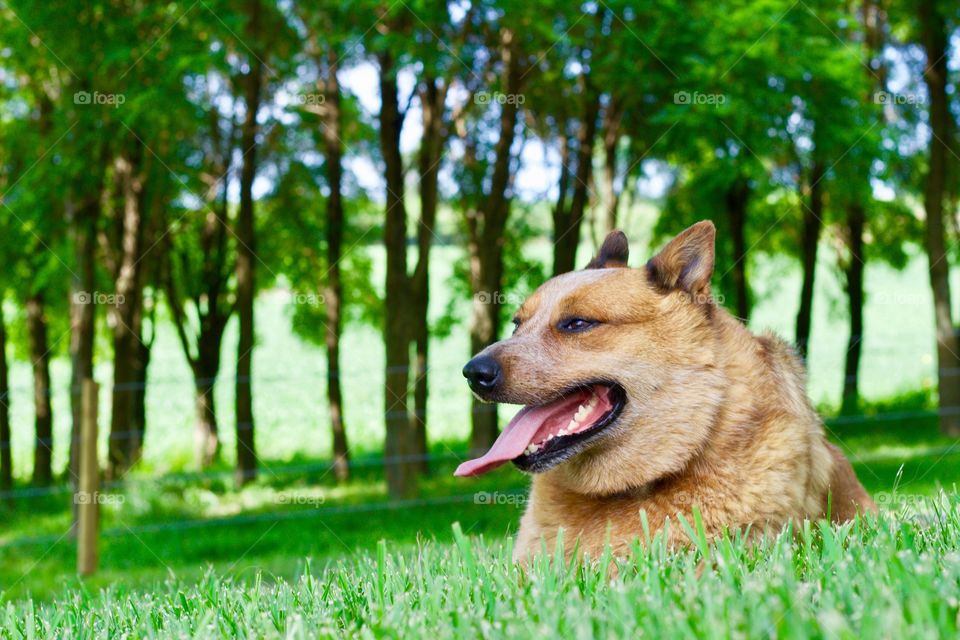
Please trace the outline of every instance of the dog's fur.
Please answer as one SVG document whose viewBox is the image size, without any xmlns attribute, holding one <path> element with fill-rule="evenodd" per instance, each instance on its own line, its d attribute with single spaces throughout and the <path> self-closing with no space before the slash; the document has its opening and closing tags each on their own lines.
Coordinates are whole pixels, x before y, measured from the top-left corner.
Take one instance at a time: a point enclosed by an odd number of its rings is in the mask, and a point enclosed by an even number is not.
<svg viewBox="0 0 960 640">
<path fill-rule="evenodd" d="M 806 395 L 803 365 L 788 345 L 772 335 L 755 336 L 713 300 L 709 286 L 714 266 L 714 225 L 703 221 L 681 233 L 641 269 L 627 268 L 627 240 L 621 232 L 612 232 L 586 270 L 556 276 L 540 287 L 519 309 L 515 335 L 484 350 L 502 366 L 502 383 L 483 399 L 520 404 L 543 404 L 579 384 L 600 380 L 615 382 L 626 390 L 627 402 L 617 421 L 598 438 L 557 466 L 535 475 L 514 552 L 520 560 L 540 548 L 542 537 L 551 549 L 559 530 L 579 540 L 579 549 L 595 557 L 608 541 L 619 552 L 642 534 L 640 511 L 645 511 L 652 531 L 660 530 L 670 517 L 669 541 L 678 545 L 687 542 L 675 515 L 690 517 L 696 505 L 708 535 L 748 526 L 755 532 L 779 528 L 791 521 L 825 516 L 829 507 L 834 521 L 848 520 L 858 512 L 877 510 L 842 453 L 827 442 L 822 424 Z M 574 316 L 598 322 L 592 329 L 574 334 L 558 331 L 558 321 Z"/>
</svg>

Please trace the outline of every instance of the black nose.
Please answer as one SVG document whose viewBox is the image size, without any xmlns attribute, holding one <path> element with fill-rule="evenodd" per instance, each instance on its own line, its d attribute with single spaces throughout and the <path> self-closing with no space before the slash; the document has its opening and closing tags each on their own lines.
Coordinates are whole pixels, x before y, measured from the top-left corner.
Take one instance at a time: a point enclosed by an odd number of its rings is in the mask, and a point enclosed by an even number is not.
<svg viewBox="0 0 960 640">
<path fill-rule="evenodd" d="M 469 361 L 463 369 L 463 375 L 468 381 L 471 388 L 478 393 L 492 390 L 499 382 L 502 376 L 502 370 L 496 360 L 489 356 L 477 356 Z"/>
</svg>

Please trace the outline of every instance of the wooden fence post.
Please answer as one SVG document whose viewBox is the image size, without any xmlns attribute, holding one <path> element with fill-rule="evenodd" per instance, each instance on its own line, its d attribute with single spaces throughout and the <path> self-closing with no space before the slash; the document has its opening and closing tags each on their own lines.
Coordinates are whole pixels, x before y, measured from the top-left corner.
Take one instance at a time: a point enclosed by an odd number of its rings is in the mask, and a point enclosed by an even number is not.
<svg viewBox="0 0 960 640">
<path fill-rule="evenodd" d="M 79 458 L 79 473 L 78 492 L 74 495 L 78 511 L 77 562 L 78 575 L 89 576 L 96 572 L 98 563 L 99 513 L 99 471 L 97 450 L 98 428 L 98 399 L 99 385 L 91 379 L 84 379 L 82 385 L 82 416 Z"/>
</svg>

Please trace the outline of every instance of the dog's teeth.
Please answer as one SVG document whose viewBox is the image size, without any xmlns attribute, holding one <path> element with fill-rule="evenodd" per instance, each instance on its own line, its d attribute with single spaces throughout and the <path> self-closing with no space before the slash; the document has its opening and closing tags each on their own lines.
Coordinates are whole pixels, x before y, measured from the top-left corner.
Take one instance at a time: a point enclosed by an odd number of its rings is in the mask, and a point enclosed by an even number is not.
<svg viewBox="0 0 960 640">
<path fill-rule="evenodd" d="M 578 425 L 578 423 L 576 419 L 571 419 L 566 428 L 567 431 L 570 432 L 574 431 Z"/>
<path fill-rule="evenodd" d="M 575 420 L 579 422 L 580 421 L 587 416 L 590 410 L 587 406 L 580 405 L 577 412 L 575 416 Z"/>
<path fill-rule="evenodd" d="M 595 407 L 598 404 L 599 400 L 598 396 L 594 394 L 595 395 L 592 395 L 590 400 L 587 406 L 591 409 Z"/>
</svg>

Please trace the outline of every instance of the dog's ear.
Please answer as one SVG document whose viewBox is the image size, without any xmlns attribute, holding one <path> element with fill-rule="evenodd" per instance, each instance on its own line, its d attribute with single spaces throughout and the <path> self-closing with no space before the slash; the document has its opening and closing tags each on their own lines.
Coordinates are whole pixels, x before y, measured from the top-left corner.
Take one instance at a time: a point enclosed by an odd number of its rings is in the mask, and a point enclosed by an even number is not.
<svg viewBox="0 0 960 640">
<path fill-rule="evenodd" d="M 627 237 L 622 231 L 614 230 L 607 235 L 600 248 L 596 256 L 586 265 L 586 269 L 626 267 L 629 255 L 629 249 Z"/>
<path fill-rule="evenodd" d="M 715 254 L 715 225 L 709 221 L 701 221 L 688 228 L 673 239 L 653 258 L 646 264 L 652 282 L 660 288 L 669 290 L 681 289 L 695 296 L 709 295 L 711 278 L 714 270 Z"/>
</svg>

